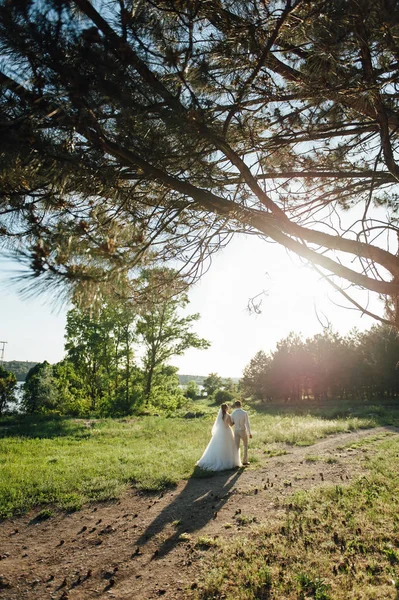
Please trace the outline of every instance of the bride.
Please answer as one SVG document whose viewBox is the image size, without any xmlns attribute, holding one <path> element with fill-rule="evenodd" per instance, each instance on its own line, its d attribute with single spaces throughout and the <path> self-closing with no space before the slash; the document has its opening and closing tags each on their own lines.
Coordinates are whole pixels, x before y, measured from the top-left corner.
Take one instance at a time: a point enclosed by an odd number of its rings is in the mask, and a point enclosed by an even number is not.
<svg viewBox="0 0 399 600">
<path fill-rule="evenodd" d="M 206 470 L 215 471 L 220 471 L 242 466 L 240 455 L 240 451 L 235 444 L 234 435 L 232 428 L 233 423 L 229 413 L 227 404 L 222 404 L 219 411 L 212 429 L 212 437 L 202 456 L 196 465 Z"/>
</svg>

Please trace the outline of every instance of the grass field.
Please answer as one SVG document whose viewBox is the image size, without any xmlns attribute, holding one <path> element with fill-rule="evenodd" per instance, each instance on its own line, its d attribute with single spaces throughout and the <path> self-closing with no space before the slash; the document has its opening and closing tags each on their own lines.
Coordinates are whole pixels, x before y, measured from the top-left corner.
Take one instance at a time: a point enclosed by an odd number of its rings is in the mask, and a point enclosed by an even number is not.
<svg viewBox="0 0 399 600">
<path fill-rule="evenodd" d="M 336 486 L 296 494 L 286 502 L 286 517 L 279 522 L 266 522 L 250 533 L 238 536 L 227 544 L 220 542 L 217 550 L 203 566 L 203 577 L 198 580 L 198 588 L 193 595 L 197 600 L 305 600 L 396 600 L 399 596 L 399 440 L 395 438 L 376 445 L 372 450 L 377 452 L 369 459 L 368 473 L 349 486 Z M 356 444 L 370 444 L 370 439 Z"/>
<path fill-rule="evenodd" d="M 159 490 L 191 476 L 204 476 L 195 466 L 209 440 L 210 432 L 217 408 L 196 402 L 195 409 L 200 408 L 204 415 L 200 418 L 186 419 L 183 415 L 167 416 L 149 416 L 115 420 L 109 419 L 97 420 L 59 419 L 24 417 L 4 418 L 0 420 L 0 519 L 24 512 L 35 506 L 56 507 L 74 511 L 87 502 L 117 498 L 130 486 L 148 490 Z M 250 417 L 254 436 L 251 442 L 251 461 L 255 464 L 263 452 L 274 453 L 279 443 L 310 445 L 316 440 L 330 434 L 392 422 L 396 418 L 389 413 L 335 418 L 326 418 L 322 416 L 283 414 L 270 414 L 252 411 Z"/>
</svg>

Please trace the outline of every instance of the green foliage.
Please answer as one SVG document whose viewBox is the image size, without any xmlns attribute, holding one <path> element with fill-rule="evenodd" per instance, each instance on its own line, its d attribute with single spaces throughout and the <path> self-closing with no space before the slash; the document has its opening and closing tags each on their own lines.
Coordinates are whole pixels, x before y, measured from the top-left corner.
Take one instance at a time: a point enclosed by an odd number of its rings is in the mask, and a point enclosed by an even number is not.
<svg viewBox="0 0 399 600">
<path fill-rule="evenodd" d="M 310 596 L 314 598 L 314 600 L 330 600 L 329 589 L 331 587 L 318 577 L 313 578 L 308 575 L 304 572 L 300 572 L 297 577 L 299 592 L 300 593 L 299 598 L 305 598 Z"/>
<path fill-rule="evenodd" d="M 258 351 L 243 371 L 243 377 L 240 384 L 244 391 L 257 399 L 266 400 L 269 392 L 270 395 L 269 380 L 269 371 L 272 359 L 262 351 Z"/>
<path fill-rule="evenodd" d="M 340 399 L 357 401 L 399 397 L 399 372 L 396 367 L 399 354 L 399 338 L 392 328 L 385 325 L 375 325 L 369 331 L 362 333 L 354 331 L 344 338 L 330 329 L 304 341 L 294 333 L 278 342 L 276 350 L 268 356 L 262 352 L 258 352 L 245 369 L 240 384 L 243 392 L 263 401 L 276 402 L 318 404 Z M 378 405 L 374 410 L 378 411 Z"/>
<path fill-rule="evenodd" d="M 177 368 L 167 365 L 156 368 L 154 374 L 150 395 L 147 401 L 147 405 L 157 408 L 168 410 L 175 410 L 182 407 L 187 401 L 180 387 L 179 380 L 177 374 Z"/>
<path fill-rule="evenodd" d="M 235 396 L 233 392 L 223 389 L 218 389 L 214 394 L 215 403 L 219 404 L 226 403 L 230 403 L 234 400 Z"/>
<path fill-rule="evenodd" d="M 215 404 L 229 403 L 238 397 L 238 387 L 231 378 L 224 379 L 215 373 L 211 373 L 203 380 L 203 387 L 207 394 L 207 397 L 212 398 Z"/>
<path fill-rule="evenodd" d="M 215 373 L 211 373 L 204 379 L 203 384 L 203 386 L 208 396 L 212 396 L 216 390 L 223 386 L 222 385 L 223 381 L 221 377 Z"/>
<path fill-rule="evenodd" d="M 63 386 L 65 414 L 75 414 L 82 415 L 92 413 L 103 416 L 124 416 L 140 409 L 144 400 L 143 389 L 143 374 L 134 361 L 133 344 L 136 339 L 136 323 L 137 317 L 130 302 L 126 301 L 123 305 L 112 303 L 104 304 L 101 310 L 90 313 L 85 310 L 74 309 L 67 314 L 66 347 L 67 355 L 63 365 L 60 364 L 59 385 Z"/>
<path fill-rule="evenodd" d="M 28 373 L 23 388 L 23 396 L 22 405 L 24 409 L 28 414 L 39 413 L 43 413 L 55 411 L 59 408 L 59 396 L 53 372 L 53 368 L 46 360 L 42 363 L 37 363 Z"/>
<path fill-rule="evenodd" d="M 85 416 L 90 415 L 120 417 L 140 411 L 144 403 L 150 408 L 166 410 L 175 410 L 183 406 L 186 400 L 180 388 L 176 369 L 166 363 L 172 356 L 181 354 L 188 348 L 206 348 L 210 344 L 191 331 L 192 324 L 200 315 L 182 317 L 177 313 L 188 305 L 187 295 L 179 291 L 180 280 L 176 273 L 169 269 L 154 269 L 143 272 L 140 279 L 143 290 L 144 303 L 134 309 L 130 299 L 123 302 L 109 301 L 96 310 L 74 308 L 68 312 L 66 328 L 66 358 L 53 367 L 47 363 L 37 365 L 29 372 L 25 385 L 23 408 L 30 414 L 56 412 L 65 415 Z M 144 348 L 144 369 L 140 369 L 134 361 L 133 344 L 140 341 Z"/>
<path fill-rule="evenodd" d="M 88 416 L 90 412 L 90 401 L 87 395 L 82 379 L 76 371 L 73 363 L 65 359 L 57 364 L 53 365 L 53 374 L 55 379 L 54 383 L 58 389 L 59 397 L 59 402 L 58 409 L 61 414 L 76 416 Z"/>
<path fill-rule="evenodd" d="M 17 380 L 15 374 L 9 371 L 0 364 L 0 415 L 2 415 L 10 405 L 16 401 L 15 394 L 16 389 L 17 385 Z"/>
<path fill-rule="evenodd" d="M 145 298 L 145 304 L 139 315 L 136 326 L 137 333 L 145 349 L 144 359 L 145 387 L 144 392 L 147 402 L 154 398 L 152 392 L 153 380 L 156 370 L 173 356 L 181 355 L 189 348 L 205 349 L 209 347 L 209 342 L 191 331 L 193 323 L 198 320 L 200 315 L 196 314 L 185 317 L 180 317 L 179 312 L 186 307 L 189 301 L 186 294 L 175 290 L 177 275 L 172 269 L 154 269 L 142 271 L 142 282 Z"/>
<path fill-rule="evenodd" d="M 194 400 L 200 396 L 200 389 L 198 385 L 195 381 L 191 380 L 189 380 L 186 386 L 184 391 L 184 395 L 188 398 L 192 400 Z"/>
<path fill-rule="evenodd" d="M 133 391 L 136 387 L 137 369 L 132 369 L 132 343 L 135 335 L 133 325 L 136 315 L 127 301 L 123 307 L 110 304 L 104 305 L 100 311 L 91 314 L 86 311 L 75 309 L 68 312 L 67 319 L 65 348 L 67 361 L 73 366 L 75 386 L 80 387 L 82 393 L 90 402 L 88 409 L 92 412 L 98 411 L 103 412 L 105 406 L 109 408 L 115 404 L 115 411 L 116 415 L 122 409 L 127 415 L 138 402 L 137 390 Z"/>
<path fill-rule="evenodd" d="M 234 381 L 232 378 L 227 378 L 223 380 L 223 389 L 234 394 L 238 393 L 238 385 Z"/>
<path fill-rule="evenodd" d="M 321 268 L 328 278 L 336 276 L 385 298 L 380 317 L 397 326 L 397 256 L 392 250 L 391 234 L 397 225 L 399 168 L 397 156 L 399 102 L 395 86 L 399 73 L 396 42 L 399 13 L 398 3 L 379 0 L 238 1 L 210 0 L 203 2 L 96 2 L 43 0 L 35 1 L 3 2 L 0 7 L 2 154 L 0 177 L 3 206 L 0 231 L 8 248 L 15 248 L 29 267 L 35 289 L 60 280 L 74 289 L 75 300 L 101 302 L 101 292 L 122 291 L 127 279 L 135 283 L 139 264 L 176 264 L 194 279 L 216 250 L 223 247 L 234 233 L 247 234 L 278 243 Z M 340 211 L 358 205 L 352 223 L 341 219 Z M 384 209 L 377 217 L 369 207 L 383 205 Z"/>
</svg>

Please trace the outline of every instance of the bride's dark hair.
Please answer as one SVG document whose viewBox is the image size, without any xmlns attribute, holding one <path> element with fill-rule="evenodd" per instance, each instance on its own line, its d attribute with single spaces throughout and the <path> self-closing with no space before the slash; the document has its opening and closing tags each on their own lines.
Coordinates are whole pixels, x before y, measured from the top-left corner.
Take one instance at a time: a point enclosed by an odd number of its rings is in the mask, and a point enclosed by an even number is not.
<svg viewBox="0 0 399 600">
<path fill-rule="evenodd" d="M 222 414 L 222 418 L 224 421 L 225 417 L 225 416 L 228 410 L 228 405 L 224 403 L 221 406 Z"/>
</svg>

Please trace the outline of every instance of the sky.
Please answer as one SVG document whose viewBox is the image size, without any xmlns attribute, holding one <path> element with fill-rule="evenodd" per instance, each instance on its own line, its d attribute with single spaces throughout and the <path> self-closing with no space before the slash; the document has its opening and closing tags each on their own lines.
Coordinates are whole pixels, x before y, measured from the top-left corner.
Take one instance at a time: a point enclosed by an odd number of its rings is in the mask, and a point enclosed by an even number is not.
<svg viewBox="0 0 399 600">
<path fill-rule="evenodd" d="M 330 322 L 334 329 L 344 335 L 356 326 L 360 330 L 368 329 L 377 322 L 355 310 L 337 307 L 336 303 L 343 304 L 342 298 L 309 267 L 303 266 L 299 259 L 289 255 L 284 248 L 253 237 L 237 236 L 227 247 L 214 256 L 210 269 L 189 293 L 190 303 L 185 314 L 201 313 L 194 330 L 212 343 L 208 350 L 189 350 L 182 356 L 171 359 L 170 363 L 179 368 L 179 374 L 204 375 L 214 372 L 223 377 L 241 377 L 244 368 L 258 350 L 273 351 L 277 342 L 293 331 L 306 338 L 322 332 L 322 325 Z M 3 360 L 14 360 L 56 363 L 64 357 L 64 336 L 67 306 L 60 308 L 56 296 L 49 295 L 23 299 L 9 282 L 17 265 L 3 260 L 0 264 L 0 341 L 7 341 Z M 256 296 L 262 300 L 261 314 L 250 314 L 247 308 L 249 300 Z M 381 306 L 373 307 L 382 313 Z"/>
</svg>

